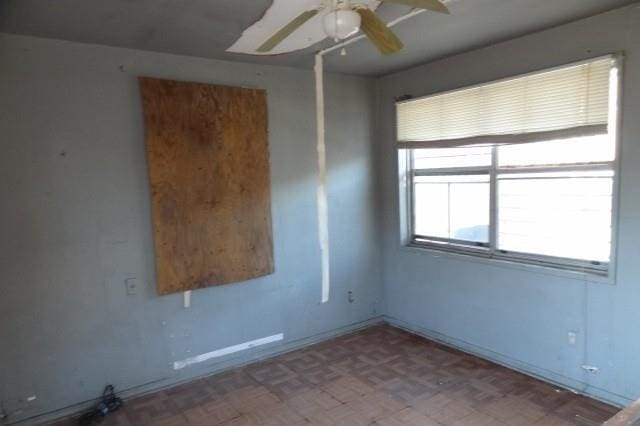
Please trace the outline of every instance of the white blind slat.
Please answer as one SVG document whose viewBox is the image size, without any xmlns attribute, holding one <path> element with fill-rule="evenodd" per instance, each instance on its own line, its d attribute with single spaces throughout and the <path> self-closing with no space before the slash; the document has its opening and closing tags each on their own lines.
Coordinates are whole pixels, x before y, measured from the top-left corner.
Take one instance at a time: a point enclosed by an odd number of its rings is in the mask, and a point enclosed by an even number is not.
<svg viewBox="0 0 640 426">
<path fill-rule="evenodd" d="M 422 143 L 425 147 L 446 145 L 447 141 L 463 143 L 467 138 L 471 144 L 481 141 L 485 143 L 493 136 L 507 137 L 517 135 L 529 140 L 552 136 L 556 132 L 563 134 L 606 132 L 609 115 L 609 91 L 611 70 L 615 63 L 613 56 L 589 62 L 492 83 L 413 100 L 397 103 L 397 139 L 400 147 L 407 147 Z"/>
</svg>

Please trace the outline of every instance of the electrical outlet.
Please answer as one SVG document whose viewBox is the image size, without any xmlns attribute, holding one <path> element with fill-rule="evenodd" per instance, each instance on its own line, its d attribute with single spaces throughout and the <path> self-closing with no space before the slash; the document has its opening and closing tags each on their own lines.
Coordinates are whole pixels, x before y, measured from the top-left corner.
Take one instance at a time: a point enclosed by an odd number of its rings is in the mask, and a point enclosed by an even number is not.
<svg viewBox="0 0 640 426">
<path fill-rule="evenodd" d="M 567 341 L 570 346 L 576 345 L 577 341 L 577 333 L 572 331 L 569 331 L 567 335 Z"/>
<path fill-rule="evenodd" d="M 136 278 L 129 278 L 125 280 L 126 292 L 127 295 L 136 295 L 138 290 L 138 279 Z"/>
<path fill-rule="evenodd" d="M 355 299 L 353 295 L 353 292 L 352 291 L 348 291 L 348 302 L 350 303 L 354 303 Z"/>
</svg>

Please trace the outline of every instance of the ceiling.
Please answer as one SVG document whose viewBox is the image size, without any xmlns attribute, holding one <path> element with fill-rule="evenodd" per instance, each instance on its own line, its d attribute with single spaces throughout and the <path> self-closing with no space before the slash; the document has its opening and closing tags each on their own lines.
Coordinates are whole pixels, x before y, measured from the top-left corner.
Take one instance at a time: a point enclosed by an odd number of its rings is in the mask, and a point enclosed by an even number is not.
<svg viewBox="0 0 640 426">
<path fill-rule="evenodd" d="M 0 0 L 0 32 L 19 34 L 201 57 L 307 68 L 312 66 L 313 54 L 318 48 L 332 46 L 329 41 L 305 50 L 285 55 L 259 57 L 224 52 L 241 34 L 243 30 L 260 18 L 270 4 L 270 0 Z M 561 24 L 636 2 L 638 0 L 450 0 L 449 4 L 452 14 L 448 16 L 431 13 L 417 15 L 397 25 L 394 30 L 405 43 L 405 49 L 394 55 L 383 57 L 365 39 L 349 45 L 347 56 L 341 56 L 336 52 L 326 58 L 326 67 L 331 71 L 374 76 L 382 75 L 421 63 Z M 383 17 L 388 20 L 408 12 L 408 8 L 396 5 L 384 4 L 378 9 Z"/>
</svg>

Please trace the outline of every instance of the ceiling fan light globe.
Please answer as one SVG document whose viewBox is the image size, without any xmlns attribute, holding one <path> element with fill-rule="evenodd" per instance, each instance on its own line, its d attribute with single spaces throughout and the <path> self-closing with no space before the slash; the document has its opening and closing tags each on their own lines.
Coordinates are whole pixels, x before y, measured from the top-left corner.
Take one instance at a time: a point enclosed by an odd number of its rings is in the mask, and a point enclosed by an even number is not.
<svg viewBox="0 0 640 426">
<path fill-rule="evenodd" d="M 360 29 L 361 21 L 360 15 L 355 11 L 348 9 L 339 9 L 330 12 L 323 17 L 323 27 L 327 36 L 336 40 L 342 40 L 356 33 Z"/>
</svg>

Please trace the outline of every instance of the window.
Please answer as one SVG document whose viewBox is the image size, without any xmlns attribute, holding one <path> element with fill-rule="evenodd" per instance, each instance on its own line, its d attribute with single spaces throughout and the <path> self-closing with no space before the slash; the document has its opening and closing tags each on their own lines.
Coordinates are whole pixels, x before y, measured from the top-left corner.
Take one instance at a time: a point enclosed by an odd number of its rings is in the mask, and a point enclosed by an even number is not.
<svg viewBox="0 0 640 426">
<path fill-rule="evenodd" d="M 536 74 L 416 100 L 398 103 L 398 146 L 406 178 L 408 243 L 417 246 L 607 275 L 612 249 L 614 192 L 616 175 L 616 144 L 617 58 L 607 57 Z"/>
</svg>

